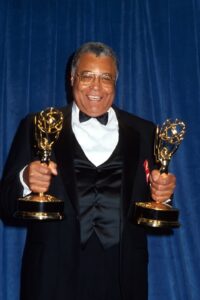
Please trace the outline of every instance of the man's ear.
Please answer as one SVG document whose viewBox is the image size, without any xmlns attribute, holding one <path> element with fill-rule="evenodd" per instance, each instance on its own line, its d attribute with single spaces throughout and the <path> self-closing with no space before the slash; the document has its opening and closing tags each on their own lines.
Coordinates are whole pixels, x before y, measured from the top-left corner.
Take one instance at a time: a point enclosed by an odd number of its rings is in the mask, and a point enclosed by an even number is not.
<svg viewBox="0 0 200 300">
<path fill-rule="evenodd" d="M 74 76 L 71 76 L 70 80 L 71 82 L 71 86 L 73 86 L 74 82 Z"/>
</svg>

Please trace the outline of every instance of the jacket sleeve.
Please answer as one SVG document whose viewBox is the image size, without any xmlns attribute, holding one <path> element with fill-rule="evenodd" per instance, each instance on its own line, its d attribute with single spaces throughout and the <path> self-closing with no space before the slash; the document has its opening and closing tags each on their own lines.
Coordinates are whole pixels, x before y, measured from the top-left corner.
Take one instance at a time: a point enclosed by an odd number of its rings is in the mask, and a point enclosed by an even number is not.
<svg viewBox="0 0 200 300">
<path fill-rule="evenodd" d="M 16 209 L 17 201 L 18 197 L 22 196 L 23 188 L 20 181 L 19 176 L 20 171 L 29 163 L 34 159 L 34 141 L 33 120 L 33 116 L 28 116 L 22 120 L 18 128 L 12 143 L 4 169 L 3 174 L 1 181 L 0 192 L 0 209 L 1 213 L 0 214 L 2 218 L 7 218 L 12 216 Z"/>
</svg>

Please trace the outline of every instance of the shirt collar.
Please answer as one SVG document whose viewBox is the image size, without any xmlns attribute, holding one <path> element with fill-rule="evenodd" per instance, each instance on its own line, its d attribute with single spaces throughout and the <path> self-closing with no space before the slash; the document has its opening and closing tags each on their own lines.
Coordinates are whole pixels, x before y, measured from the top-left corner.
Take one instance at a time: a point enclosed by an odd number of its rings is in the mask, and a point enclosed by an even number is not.
<svg viewBox="0 0 200 300">
<path fill-rule="evenodd" d="M 75 118 L 79 123 L 79 113 L 80 109 L 79 108 L 75 102 L 76 101 L 73 101 L 72 110 L 72 114 L 73 118 Z M 114 114 L 115 115 L 114 109 L 111 107 L 110 107 L 107 112 L 108 112 L 108 124 L 111 119 L 111 116 Z"/>
</svg>

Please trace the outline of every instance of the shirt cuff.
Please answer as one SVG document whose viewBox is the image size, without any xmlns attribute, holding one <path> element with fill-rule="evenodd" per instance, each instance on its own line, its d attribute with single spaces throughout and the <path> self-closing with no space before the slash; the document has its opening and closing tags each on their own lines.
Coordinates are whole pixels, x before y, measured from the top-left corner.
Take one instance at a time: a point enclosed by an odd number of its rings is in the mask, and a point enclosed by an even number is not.
<svg viewBox="0 0 200 300">
<path fill-rule="evenodd" d="M 169 203 L 173 200 L 169 198 L 170 199 L 168 199 L 163 202 L 162 203 L 170 207 L 172 207 L 171 203 Z"/>
<path fill-rule="evenodd" d="M 20 181 L 23 187 L 23 197 L 26 196 L 32 192 L 24 181 L 23 179 L 23 175 L 24 171 L 27 166 L 26 166 L 20 171 L 19 175 Z"/>
</svg>

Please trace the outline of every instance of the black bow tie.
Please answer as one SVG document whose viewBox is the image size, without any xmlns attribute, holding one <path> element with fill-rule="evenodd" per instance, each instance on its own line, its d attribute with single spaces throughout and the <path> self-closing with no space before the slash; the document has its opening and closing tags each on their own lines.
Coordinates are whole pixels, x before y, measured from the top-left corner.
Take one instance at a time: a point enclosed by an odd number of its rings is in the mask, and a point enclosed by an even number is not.
<svg viewBox="0 0 200 300">
<path fill-rule="evenodd" d="M 101 124 L 106 125 L 108 121 L 108 112 L 105 113 L 99 116 L 95 117 Z M 90 119 L 91 118 L 93 117 L 89 116 L 83 112 L 81 110 L 79 113 L 79 120 L 80 122 L 84 122 Z"/>
</svg>

